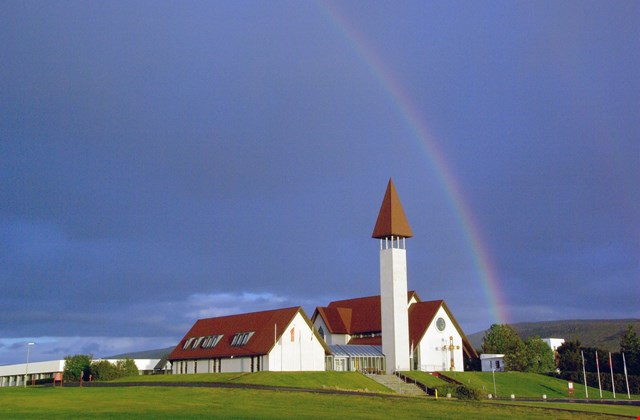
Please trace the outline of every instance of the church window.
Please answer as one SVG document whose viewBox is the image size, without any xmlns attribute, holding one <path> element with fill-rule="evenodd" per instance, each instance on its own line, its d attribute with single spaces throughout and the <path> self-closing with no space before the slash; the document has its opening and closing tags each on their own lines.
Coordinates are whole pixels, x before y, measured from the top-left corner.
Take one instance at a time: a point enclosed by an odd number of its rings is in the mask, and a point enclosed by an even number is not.
<svg viewBox="0 0 640 420">
<path fill-rule="evenodd" d="M 324 339 L 325 339 L 325 335 L 324 331 L 322 327 L 320 327 L 318 333 L 319 331 L 319 335 Z"/>
</svg>

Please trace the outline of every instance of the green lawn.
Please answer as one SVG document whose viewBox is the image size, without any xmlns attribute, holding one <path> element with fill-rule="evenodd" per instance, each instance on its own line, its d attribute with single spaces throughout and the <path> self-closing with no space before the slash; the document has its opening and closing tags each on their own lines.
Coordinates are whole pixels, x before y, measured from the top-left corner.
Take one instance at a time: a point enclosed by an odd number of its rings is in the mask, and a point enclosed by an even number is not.
<svg viewBox="0 0 640 420">
<path fill-rule="evenodd" d="M 430 388 L 440 388 L 445 387 L 449 385 L 449 383 L 429 373 L 420 371 L 407 371 L 402 373 L 408 377 L 414 379 Z"/>
<path fill-rule="evenodd" d="M 262 390 L 139 386 L 141 387 L 92 388 L 10 387 L 0 388 L 0 418 L 96 418 L 187 418 L 202 417 L 225 418 L 325 418 L 329 417 L 374 419 L 403 418 L 469 419 L 474 418 L 509 419 L 515 418 L 532 419 L 569 419 L 584 418 L 585 413 L 572 412 L 550 408 L 511 406 L 505 404 L 468 402 L 420 397 L 401 397 L 352 395 L 334 395 Z M 591 414 L 590 418 L 613 418 L 604 414 Z M 634 411 L 622 414 L 635 417 Z"/>
<path fill-rule="evenodd" d="M 516 398 L 520 397 L 533 398 L 542 398 L 543 393 L 549 398 L 568 398 L 568 388 L 567 381 L 542 375 L 518 372 L 495 372 L 495 379 L 497 395 L 502 398 L 509 398 L 512 393 Z M 493 377 L 491 372 L 443 372 L 443 374 L 459 381 L 469 386 L 482 390 L 484 394 L 494 393 Z M 583 384 L 574 383 L 574 399 L 585 399 L 585 388 Z M 589 399 L 600 399 L 598 388 L 588 387 Z M 603 390 L 603 399 L 614 399 L 611 391 Z M 618 399 L 627 399 L 626 391 L 624 395 L 619 389 L 616 395 Z M 640 399 L 636 394 L 632 399 Z"/>
<path fill-rule="evenodd" d="M 358 372 L 270 372 L 264 371 L 253 373 L 225 373 L 203 374 L 167 375 L 154 375 L 129 377 L 116 380 L 113 382 L 204 382 L 231 383 L 278 386 L 283 387 L 319 389 L 332 389 L 388 393 L 392 391 L 370 378 Z"/>
</svg>

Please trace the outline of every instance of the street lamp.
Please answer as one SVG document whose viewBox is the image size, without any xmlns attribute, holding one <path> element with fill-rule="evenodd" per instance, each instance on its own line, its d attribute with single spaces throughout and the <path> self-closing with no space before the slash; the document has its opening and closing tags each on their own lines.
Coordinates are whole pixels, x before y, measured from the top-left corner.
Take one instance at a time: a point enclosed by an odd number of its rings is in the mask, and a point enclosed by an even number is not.
<svg viewBox="0 0 640 420">
<path fill-rule="evenodd" d="M 24 382 L 24 387 L 26 387 L 27 381 L 28 372 L 29 364 L 30 347 L 36 343 L 33 342 L 28 342 L 27 345 L 27 353 L 26 366 Z"/>
<path fill-rule="evenodd" d="M 493 368 L 492 371 L 493 377 L 494 393 L 494 398 L 497 398 L 497 394 L 495 378 L 495 368 Z"/>
</svg>

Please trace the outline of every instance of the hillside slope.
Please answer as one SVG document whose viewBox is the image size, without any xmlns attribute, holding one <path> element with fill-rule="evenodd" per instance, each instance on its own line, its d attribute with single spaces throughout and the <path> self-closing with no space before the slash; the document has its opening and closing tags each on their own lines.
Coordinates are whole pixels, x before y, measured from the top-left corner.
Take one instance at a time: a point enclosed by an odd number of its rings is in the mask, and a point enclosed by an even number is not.
<svg viewBox="0 0 640 420">
<path fill-rule="evenodd" d="M 636 333 L 640 335 L 640 319 L 621 319 L 619 320 L 571 320 L 517 323 L 511 325 L 523 340 L 531 336 L 538 336 L 542 338 L 564 338 L 565 341 L 578 340 L 586 347 L 594 347 L 605 350 L 615 352 L 619 351 L 619 346 L 620 338 L 629 325 L 633 326 Z M 482 331 L 467 336 L 475 348 L 480 349 L 484 335 L 486 331 Z"/>
</svg>

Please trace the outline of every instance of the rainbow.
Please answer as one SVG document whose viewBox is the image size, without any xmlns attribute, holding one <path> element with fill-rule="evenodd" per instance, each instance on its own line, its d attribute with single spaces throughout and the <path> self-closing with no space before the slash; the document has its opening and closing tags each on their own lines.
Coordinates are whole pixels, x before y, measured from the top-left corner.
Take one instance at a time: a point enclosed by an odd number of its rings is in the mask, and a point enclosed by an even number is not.
<svg viewBox="0 0 640 420">
<path fill-rule="evenodd" d="M 349 22 L 334 5 L 327 2 L 319 2 L 321 8 L 337 31 L 343 35 L 357 55 L 361 58 L 384 91 L 390 101 L 398 110 L 417 140 L 419 147 L 423 149 L 437 176 L 454 211 L 455 216 L 464 233 L 466 242 L 470 249 L 474 263 L 477 268 L 485 297 L 490 309 L 494 323 L 507 323 L 509 318 L 506 309 L 506 305 L 502 295 L 497 272 L 491 261 L 488 251 L 481 238 L 480 230 L 472 212 L 462 194 L 460 185 L 457 181 L 436 141 L 430 133 L 418 110 L 409 97 L 399 81 L 395 79 L 378 56 L 360 33 Z"/>
</svg>

